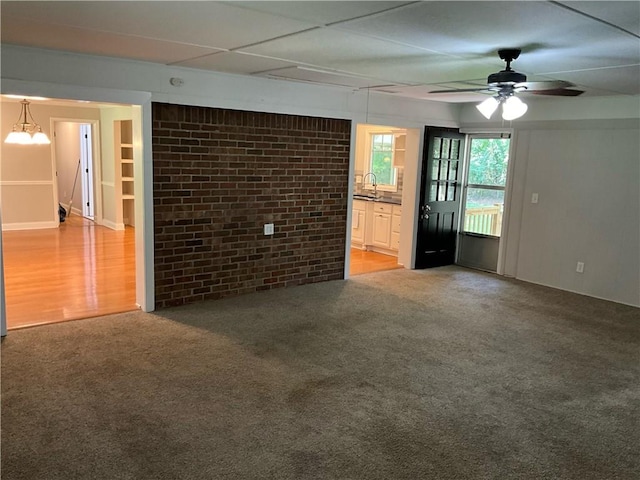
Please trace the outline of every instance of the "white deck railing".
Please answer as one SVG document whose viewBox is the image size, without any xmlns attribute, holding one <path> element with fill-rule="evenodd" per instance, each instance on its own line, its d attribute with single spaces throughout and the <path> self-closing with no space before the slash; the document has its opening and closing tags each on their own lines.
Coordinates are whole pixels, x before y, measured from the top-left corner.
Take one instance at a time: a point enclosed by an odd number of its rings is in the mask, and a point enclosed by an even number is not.
<svg viewBox="0 0 640 480">
<path fill-rule="evenodd" d="M 470 208 L 465 211 L 464 226 L 464 231 L 467 232 L 487 235 L 500 236 L 501 232 L 501 228 L 503 211 L 503 204 L 494 204 L 496 205 L 482 207 Z"/>
</svg>

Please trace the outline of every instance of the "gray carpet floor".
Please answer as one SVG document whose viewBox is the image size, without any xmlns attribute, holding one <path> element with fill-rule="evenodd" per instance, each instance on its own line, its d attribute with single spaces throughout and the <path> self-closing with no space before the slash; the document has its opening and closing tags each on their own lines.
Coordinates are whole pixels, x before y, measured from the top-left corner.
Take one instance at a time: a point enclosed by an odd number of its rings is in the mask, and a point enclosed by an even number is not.
<svg viewBox="0 0 640 480">
<path fill-rule="evenodd" d="M 635 479 L 640 478 L 640 309 L 634 308 L 452 266 L 422 271 L 397 270 L 169 309 L 149 314 L 135 312 L 10 332 L 2 343 L 2 479 Z"/>
</svg>

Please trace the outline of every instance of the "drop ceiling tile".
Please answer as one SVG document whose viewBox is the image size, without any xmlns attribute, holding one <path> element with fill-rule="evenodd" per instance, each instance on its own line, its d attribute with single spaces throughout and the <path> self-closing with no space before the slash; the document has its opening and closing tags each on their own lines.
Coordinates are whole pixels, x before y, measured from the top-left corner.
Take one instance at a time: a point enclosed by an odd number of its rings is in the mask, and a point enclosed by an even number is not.
<svg viewBox="0 0 640 480">
<path fill-rule="evenodd" d="M 442 93 L 436 94 L 430 93 L 434 90 L 439 90 L 444 87 L 436 85 L 415 85 L 413 86 L 403 86 L 383 87 L 371 89 L 384 93 L 419 99 L 451 103 L 457 103 L 478 102 L 487 98 L 487 94 L 471 92 L 449 93 Z"/>
<path fill-rule="evenodd" d="M 564 1 L 559 3 L 592 16 L 603 20 L 618 26 L 637 35 L 640 35 L 640 2 L 636 1 Z"/>
<path fill-rule="evenodd" d="M 640 65 L 631 66 L 588 71 L 562 73 L 554 75 L 557 79 L 569 81 L 577 85 L 579 90 L 582 87 L 608 91 L 612 94 L 617 94 L 640 95 Z"/>
<path fill-rule="evenodd" d="M 350 71 L 357 74 L 375 76 L 399 83 L 412 83 L 427 84 L 457 81 L 465 81 L 482 78 L 486 79 L 488 75 L 500 69 L 504 66 L 487 65 L 486 58 L 468 58 L 464 59 L 420 52 L 412 55 L 406 55 L 388 56 L 382 63 L 377 59 L 365 59 L 352 63 L 349 67 Z"/>
<path fill-rule="evenodd" d="M 411 3 L 412 2 L 382 1 L 287 1 L 234 1 L 230 5 L 241 7 L 294 19 L 310 22 L 320 25 L 324 25 L 372 14 Z"/>
<path fill-rule="evenodd" d="M 365 88 L 374 85 L 379 85 L 383 82 L 377 82 L 364 78 L 335 72 L 325 71 L 313 68 L 303 67 L 293 67 L 270 72 L 265 72 L 265 76 L 276 78 L 301 81 L 313 83 L 335 85 L 356 88 Z"/>
<path fill-rule="evenodd" d="M 385 63 L 404 56 L 421 56 L 428 60 L 429 53 L 416 48 L 369 38 L 359 35 L 329 28 L 322 28 L 267 42 L 259 45 L 241 49 L 241 51 L 269 57 L 314 65 L 322 68 L 343 70 L 349 72 L 354 65 L 379 62 L 379 71 L 385 71 Z"/>
<path fill-rule="evenodd" d="M 231 49 L 314 27 L 312 23 L 289 19 L 236 7 L 219 2 L 207 1 L 167 1 L 97 2 L 71 1 L 10 2 L 2 1 L 1 6 L 3 15 L 90 29 L 150 38 L 224 49 Z"/>
<path fill-rule="evenodd" d="M 638 40 L 621 33 L 614 33 L 607 37 L 602 37 L 589 44 L 588 48 L 581 44 L 523 53 L 512 65 L 515 70 L 524 72 L 528 74 L 552 75 L 556 72 L 577 71 L 631 65 L 640 63 L 640 44 Z"/>
<path fill-rule="evenodd" d="M 500 66 L 501 62 L 495 53 L 499 48 L 512 47 L 522 48 L 524 52 L 518 62 L 523 61 L 534 52 L 553 54 L 558 49 L 580 50 L 575 62 L 571 56 L 556 60 L 564 62 L 566 69 L 589 68 L 624 63 L 637 47 L 637 39 L 612 27 L 548 2 L 524 1 L 505 1 L 449 2 L 435 1 L 431 2 L 420 2 L 412 6 L 385 14 L 344 23 L 340 28 L 452 55 L 475 55 L 484 56 L 495 65 Z M 607 55 L 604 48 L 593 54 L 593 49 L 601 43 L 621 43 L 623 52 L 609 50 Z"/>
<path fill-rule="evenodd" d="M 134 59 L 167 64 L 188 58 L 214 53 L 221 50 L 152 39 L 142 38 L 51 24 L 46 24 L 2 15 L 1 43 L 8 43 L 76 52 Z"/>
<path fill-rule="evenodd" d="M 176 65 L 193 68 L 225 72 L 239 74 L 250 74 L 293 66 L 292 63 L 279 60 L 236 52 L 223 52 L 196 58 L 189 59 L 181 62 L 176 62 Z"/>
</svg>

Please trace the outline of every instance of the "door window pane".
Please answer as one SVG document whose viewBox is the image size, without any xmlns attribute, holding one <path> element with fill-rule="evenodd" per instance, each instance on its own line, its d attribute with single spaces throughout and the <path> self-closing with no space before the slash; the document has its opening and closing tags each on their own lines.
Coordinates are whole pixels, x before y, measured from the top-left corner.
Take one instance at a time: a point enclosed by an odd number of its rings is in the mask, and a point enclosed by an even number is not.
<svg viewBox="0 0 640 480">
<path fill-rule="evenodd" d="M 436 180 L 439 178 L 440 164 L 441 162 L 437 160 L 435 160 L 433 161 L 432 170 L 432 180 Z"/>
<path fill-rule="evenodd" d="M 447 189 L 447 196 L 446 200 L 449 201 L 454 201 L 455 199 L 456 185 L 455 183 L 449 183 Z"/>
<path fill-rule="evenodd" d="M 441 140 L 443 140 L 439 137 L 435 137 L 433 140 L 433 157 L 434 159 L 438 159 L 440 158 L 441 146 Z"/>
<path fill-rule="evenodd" d="M 447 180 L 448 176 L 448 166 L 450 162 L 446 161 L 441 161 L 440 174 L 439 179 L 442 180 Z"/>
<path fill-rule="evenodd" d="M 469 184 L 479 185 L 506 186 L 509 145 L 510 139 L 488 138 L 474 138 L 471 142 L 468 179 Z"/>
<path fill-rule="evenodd" d="M 437 185 L 438 185 L 436 181 L 432 181 L 430 188 L 429 197 L 429 202 L 433 202 L 436 201 L 437 197 Z"/>
<path fill-rule="evenodd" d="M 453 159 L 458 159 L 459 157 L 459 152 L 460 140 L 458 139 L 452 139 L 451 142 L 451 151 L 450 158 Z"/>
<path fill-rule="evenodd" d="M 442 143 L 441 158 L 445 158 L 446 159 L 450 158 L 450 153 L 449 155 L 450 147 L 450 139 L 448 138 L 442 138 Z"/>
<path fill-rule="evenodd" d="M 458 162 L 454 161 L 453 160 L 450 164 L 449 173 L 449 178 L 448 176 L 449 181 L 456 181 L 457 177 L 457 174 Z"/>
</svg>

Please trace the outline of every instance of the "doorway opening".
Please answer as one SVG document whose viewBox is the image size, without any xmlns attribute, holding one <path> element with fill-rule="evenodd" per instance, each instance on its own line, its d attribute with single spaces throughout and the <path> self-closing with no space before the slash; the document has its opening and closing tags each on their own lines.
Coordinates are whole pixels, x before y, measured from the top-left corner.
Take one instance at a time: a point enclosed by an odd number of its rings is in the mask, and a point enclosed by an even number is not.
<svg viewBox="0 0 640 480">
<path fill-rule="evenodd" d="M 89 220 L 94 221 L 95 203 L 101 199 L 94 195 L 95 188 L 94 165 L 99 161 L 99 157 L 93 148 L 93 131 L 98 129 L 98 123 L 93 124 L 80 121 L 69 120 L 64 119 L 53 121 L 53 159 L 55 166 L 57 189 L 58 202 L 66 213 L 67 217 L 79 215 Z"/>
<path fill-rule="evenodd" d="M 412 221 L 403 220 L 412 207 L 405 209 L 404 202 L 412 204 L 415 197 L 414 179 L 405 177 L 405 171 L 413 171 L 417 164 L 419 137 L 419 130 L 393 126 L 362 124 L 357 124 L 355 135 L 355 147 L 354 178 L 352 208 L 351 243 L 349 253 L 349 275 L 355 275 L 399 268 L 410 267 L 411 252 L 403 244 L 403 238 L 411 240 L 411 234 L 404 231 L 411 226 Z M 410 260 L 405 257 L 408 251 Z"/>
<path fill-rule="evenodd" d="M 464 266 L 497 273 L 501 237 L 502 233 L 510 146 L 510 134 L 476 134 L 468 136 L 468 146 L 465 161 L 465 178 L 463 184 L 460 227 L 458 235 L 457 263 Z"/>
<path fill-rule="evenodd" d="M 492 272 L 500 273 L 500 259 L 502 233 L 505 221 L 505 200 L 507 196 L 509 153 L 511 147 L 510 134 L 505 132 L 493 133 L 464 134 L 457 129 L 427 126 L 425 130 L 421 180 L 418 231 L 416 245 L 416 268 L 438 267 L 455 263 L 460 265 Z"/>
<path fill-rule="evenodd" d="M 129 146 L 131 163 L 126 192 L 127 200 L 123 201 L 120 164 L 116 164 L 116 153 L 119 149 L 114 132 L 115 121 L 141 122 L 139 107 L 113 104 L 83 102 L 58 99 L 38 102 L 39 118 L 48 119 L 52 132 L 52 145 L 19 150 L 3 147 L 2 182 L 2 194 L 4 285 L 7 328 L 12 329 L 91 317 L 138 309 L 136 285 L 136 231 L 132 225 L 125 225 L 122 219 L 123 204 L 133 204 L 134 194 L 133 167 L 142 163 L 141 148 Z M 59 204 L 67 210 L 66 218 L 60 217 Z M 34 179 L 34 164 L 40 168 Z M 133 134 L 127 142 L 134 145 Z"/>
</svg>

